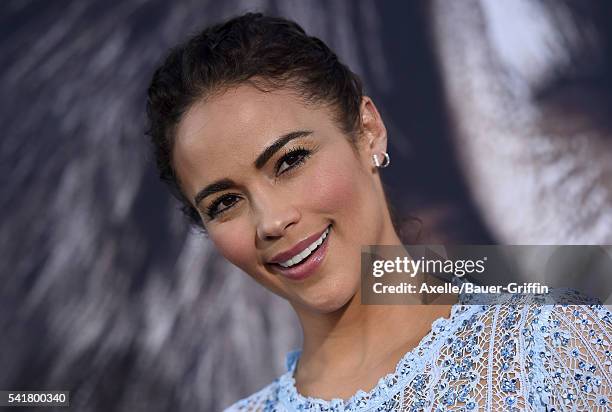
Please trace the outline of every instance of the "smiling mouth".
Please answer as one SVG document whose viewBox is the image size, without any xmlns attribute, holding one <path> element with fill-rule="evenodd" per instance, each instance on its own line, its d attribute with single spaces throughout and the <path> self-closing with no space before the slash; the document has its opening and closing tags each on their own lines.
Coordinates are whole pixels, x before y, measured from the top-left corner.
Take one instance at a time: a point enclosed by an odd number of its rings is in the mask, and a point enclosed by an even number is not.
<svg viewBox="0 0 612 412">
<path fill-rule="evenodd" d="M 328 245 L 331 234 L 332 225 L 330 224 L 317 239 L 310 244 L 301 252 L 286 261 L 280 262 L 273 262 L 268 263 L 275 273 L 283 276 L 293 281 L 301 281 L 313 275 L 322 264 L 327 254 Z"/>
<path fill-rule="evenodd" d="M 328 235 L 330 231 L 331 225 L 326 228 L 326 229 L 319 238 L 310 245 L 303 250 L 303 251 L 287 261 L 276 263 L 279 266 L 283 268 L 291 268 L 299 265 L 308 259 L 311 255 L 317 251 L 324 242 Z"/>
</svg>

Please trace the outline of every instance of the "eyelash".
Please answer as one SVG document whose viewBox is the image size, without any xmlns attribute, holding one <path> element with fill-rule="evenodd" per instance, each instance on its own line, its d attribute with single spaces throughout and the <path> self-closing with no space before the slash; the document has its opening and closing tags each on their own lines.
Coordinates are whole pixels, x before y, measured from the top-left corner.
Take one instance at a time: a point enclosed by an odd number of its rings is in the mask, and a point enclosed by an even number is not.
<svg viewBox="0 0 612 412">
<path fill-rule="evenodd" d="M 275 167 L 275 173 L 278 177 L 279 173 L 279 169 L 286 160 L 292 156 L 297 154 L 301 155 L 296 162 L 291 165 L 279 174 L 283 174 L 299 166 L 310 156 L 312 152 L 304 147 L 299 146 L 294 148 L 287 151 L 281 158 L 277 163 Z"/>
<path fill-rule="evenodd" d="M 274 169 L 277 177 L 299 167 L 300 167 L 312 153 L 312 151 L 300 146 L 289 150 L 279 159 Z M 228 207 L 220 211 L 216 211 L 216 208 L 224 201 L 235 197 L 239 197 L 239 195 L 229 193 L 218 198 L 209 205 L 206 211 L 206 213 L 211 220 L 217 216 L 232 208 L 235 203 Z M 299 155 L 298 159 L 279 174 L 279 170 L 283 163 L 293 155 Z"/>
</svg>

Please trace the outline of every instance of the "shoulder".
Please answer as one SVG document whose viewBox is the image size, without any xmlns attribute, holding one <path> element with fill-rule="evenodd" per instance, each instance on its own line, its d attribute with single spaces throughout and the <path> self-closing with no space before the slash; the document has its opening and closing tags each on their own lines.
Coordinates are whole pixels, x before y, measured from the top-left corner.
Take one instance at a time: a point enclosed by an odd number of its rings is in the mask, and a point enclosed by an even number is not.
<svg viewBox="0 0 612 412">
<path fill-rule="evenodd" d="M 609 309 L 596 300 L 574 292 L 569 292 L 562 295 L 560 303 L 545 305 L 538 309 L 540 326 L 538 330 L 547 348 L 547 354 L 559 354 L 555 359 L 558 363 L 566 359 L 573 359 L 580 370 L 584 363 L 593 373 L 597 366 L 598 372 L 608 375 L 612 372 L 610 364 L 611 335 L 612 331 L 612 314 Z"/>
<path fill-rule="evenodd" d="M 262 412 L 275 410 L 275 408 L 278 403 L 278 399 L 279 377 L 258 391 L 234 403 L 222 411 L 227 412 L 233 412 L 260 411 Z"/>
<path fill-rule="evenodd" d="M 598 301 L 571 290 L 554 290 L 551 295 L 545 297 L 534 295 L 529 296 L 513 295 L 503 299 L 503 304 L 490 305 L 479 311 L 477 323 L 481 325 L 470 338 L 484 344 L 488 348 L 490 377 L 498 377 L 489 381 L 492 390 L 498 390 L 505 395 L 512 392 L 511 401 L 518 402 L 517 394 L 523 391 L 529 404 L 551 410 L 575 410 L 608 411 L 612 402 L 612 312 Z"/>
<path fill-rule="evenodd" d="M 611 353 L 612 329 L 612 312 L 598 301 L 572 291 L 558 295 L 558 303 L 540 306 L 539 311 L 537 332 L 540 344 L 534 357 L 539 365 L 538 370 L 541 379 L 543 400 L 548 405 L 560 408 L 578 408 L 578 410 L 607 410 L 612 400 L 612 357 Z"/>
<path fill-rule="evenodd" d="M 551 304 L 542 305 L 538 311 L 542 324 L 540 330 L 545 338 L 559 338 L 563 336 L 582 341 L 586 344 L 604 347 L 610 346 L 609 340 L 603 339 L 604 335 L 609 337 L 612 327 L 612 315 L 609 308 L 601 304 L 599 300 L 583 295 L 573 290 L 559 291 L 553 298 L 555 302 Z M 563 345 L 567 340 L 562 340 L 553 343 Z"/>
<path fill-rule="evenodd" d="M 251 395 L 236 402 L 225 409 L 224 412 L 235 412 L 239 411 L 250 412 L 270 412 L 279 410 L 281 387 L 286 392 L 288 383 L 301 353 L 301 349 L 296 349 L 288 352 L 285 357 L 285 364 L 286 372 L 275 379 L 266 386 Z"/>
</svg>

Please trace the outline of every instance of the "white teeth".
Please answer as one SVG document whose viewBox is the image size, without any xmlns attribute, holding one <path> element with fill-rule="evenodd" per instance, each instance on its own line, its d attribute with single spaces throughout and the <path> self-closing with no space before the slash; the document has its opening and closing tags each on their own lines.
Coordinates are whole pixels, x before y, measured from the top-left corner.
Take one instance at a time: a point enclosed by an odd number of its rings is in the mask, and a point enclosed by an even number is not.
<svg viewBox="0 0 612 412">
<path fill-rule="evenodd" d="M 309 256 L 325 239 L 329 232 L 330 227 L 328 227 L 320 237 L 319 239 L 318 239 L 300 253 L 288 260 L 284 262 L 279 263 L 279 265 L 285 268 L 295 265 L 299 263 Z"/>
</svg>

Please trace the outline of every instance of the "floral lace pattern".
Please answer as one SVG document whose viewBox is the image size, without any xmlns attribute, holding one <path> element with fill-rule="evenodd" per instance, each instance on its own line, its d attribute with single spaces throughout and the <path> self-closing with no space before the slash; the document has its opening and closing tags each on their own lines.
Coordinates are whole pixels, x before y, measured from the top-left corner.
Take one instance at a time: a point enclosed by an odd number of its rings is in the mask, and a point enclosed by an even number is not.
<svg viewBox="0 0 612 412">
<path fill-rule="evenodd" d="M 360 390 L 347 400 L 339 399 L 325 400 L 298 394 L 293 376 L 301 351 L 289 352 L 286 359 L 287 371 L 263 389 L 229 407 L 226 411 L 325 411 L 329 412 L 366 411 L 479 411 L 483 410 L 504 411 L 570 411 L 612 411 L 612 314 L 604 306 L 590 301 L 586 305 L 583 297 L 568 292 L 562 304 L 544 305 L 533 302 L 520 295 L 509 295 L 505 302 L 495 305 L 467 304 L 466 298 L 453 306 L 449 318 L 438 318 L 432 325 L 432 329 L 415 348 L 405 354 L 396 365 L 395 372 L 380 378 L 375 387 L 368 392 Z"/>
</svg>

